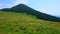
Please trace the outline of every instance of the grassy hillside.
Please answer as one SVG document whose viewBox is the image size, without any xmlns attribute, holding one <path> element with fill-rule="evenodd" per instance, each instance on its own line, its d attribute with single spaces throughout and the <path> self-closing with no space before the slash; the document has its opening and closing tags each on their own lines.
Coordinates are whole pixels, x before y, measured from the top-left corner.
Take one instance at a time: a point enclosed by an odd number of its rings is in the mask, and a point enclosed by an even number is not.
<svg viewBox="0 0 60 34">
<path fill-rule="evenodd" d="M 38 19 L 37 20 L 35 16 L 28 15 L 24 13 L 23 15 L 23 13 L 19 13 L 9 12 L 4 12 L 0 11 L 0 34 L 60 34 L 60 23 L 58 22 L 54 22 L 46 21 Z"/>
</svg>

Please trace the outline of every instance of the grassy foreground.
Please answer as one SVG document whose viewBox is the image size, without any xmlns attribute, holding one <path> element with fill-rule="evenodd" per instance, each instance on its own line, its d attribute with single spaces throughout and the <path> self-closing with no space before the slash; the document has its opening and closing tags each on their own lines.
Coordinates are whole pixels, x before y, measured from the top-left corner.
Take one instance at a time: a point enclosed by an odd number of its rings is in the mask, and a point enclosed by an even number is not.
<svg viewBox="0 0 60 34">
<path fill-rule="evenodd" d="M 60 34 L 60 23 L 58 22 L 53 22 L 47 21 L 36 19 L 36 17 L 29 15 L 21 13 L 8 12 L 4 12 L 0 11 L 0 34 Z"/>
</svg>

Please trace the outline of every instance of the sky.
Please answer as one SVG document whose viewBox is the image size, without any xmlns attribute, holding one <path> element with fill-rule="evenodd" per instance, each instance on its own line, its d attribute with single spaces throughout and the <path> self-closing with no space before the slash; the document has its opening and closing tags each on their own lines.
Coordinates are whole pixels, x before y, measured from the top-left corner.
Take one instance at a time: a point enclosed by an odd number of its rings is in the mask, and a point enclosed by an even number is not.
<svg viewBox="0 0 60 34">
<path fill-rule="evenodd" d="M 10 8 L 14 6 L 22 3 L 25 4 L 30 7 L 38 11 L 48 14 L 58 17 L 60 17 L 60 0 L 0 0 L 0 9 L 5 8 Z"/>
</svg>

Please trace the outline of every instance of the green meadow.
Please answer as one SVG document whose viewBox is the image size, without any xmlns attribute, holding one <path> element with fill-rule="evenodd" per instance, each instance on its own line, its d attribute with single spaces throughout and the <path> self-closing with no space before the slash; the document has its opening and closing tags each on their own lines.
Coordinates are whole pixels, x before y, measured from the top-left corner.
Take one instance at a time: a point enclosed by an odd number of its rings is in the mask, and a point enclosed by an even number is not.
<svg viewBox="0 0 60 34">
<path fill-rule="evenodd" d="M 26 13 L 20 13 L 10 12 L 6 12 L 0 11 L 0 34 L 60 34 L 60 23 L 58 22 L 53 22 L 40 19 L 38 19 L 34 16 L 25 14 Z"/>
</svg>

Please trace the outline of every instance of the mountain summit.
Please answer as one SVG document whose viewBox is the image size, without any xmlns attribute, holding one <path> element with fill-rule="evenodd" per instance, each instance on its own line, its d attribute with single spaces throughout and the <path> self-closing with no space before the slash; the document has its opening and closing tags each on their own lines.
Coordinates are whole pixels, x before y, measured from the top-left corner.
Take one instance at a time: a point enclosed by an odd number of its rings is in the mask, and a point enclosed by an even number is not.
<svg viewBox="0 0 60 34">
<path fill-rule="evenodd" d="M 10 9 L 14 11 L 15 10 L 17 12 L 31 12 L 35 11 L 35 10 L 31 8 L 26 5 L 22 4 L 20 4 L 18 5 L 13 7 Z"/>
<path fill-rule="evenodd" d="M 58 18 L 54 16 L 43 13 L 35 10 L 31 8 L 26 5 L 22 4 L 18 4 L 20 5 L 17 5 L 9 9 L 9 11 L 13 12 L 24 13 L 29 14 L 35 16 L 39 19 L 48 20 L 46 21 L 51 21 L 60 22 L 60 18 Z M 8 11 L 6 8 L 5 11 Z M 3 8 L 2 11 L 4 11 Z"/>
</svg>

